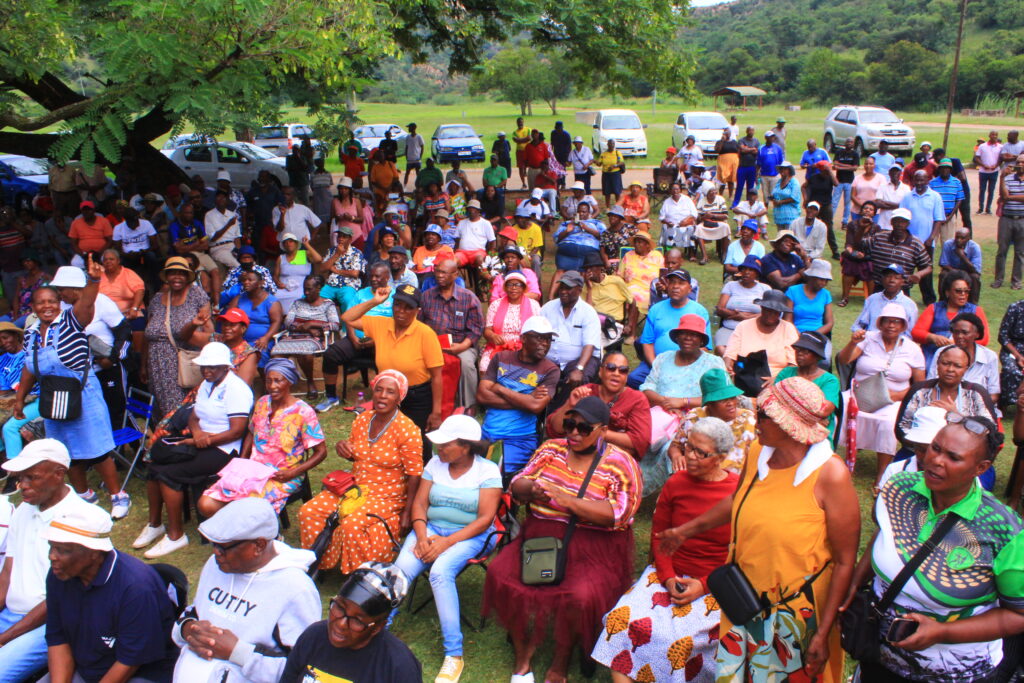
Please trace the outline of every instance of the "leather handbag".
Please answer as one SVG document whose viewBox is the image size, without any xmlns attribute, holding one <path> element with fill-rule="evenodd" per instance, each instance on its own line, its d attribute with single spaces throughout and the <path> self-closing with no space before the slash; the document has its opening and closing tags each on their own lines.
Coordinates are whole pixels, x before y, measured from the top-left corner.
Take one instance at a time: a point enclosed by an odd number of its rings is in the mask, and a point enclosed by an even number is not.
<svg viewBox="0 0 1024 683">
<path fill-rule="evenodd" d="M 737 563 L 730 562 L 710 572 L 706 580 L 709 591 L 718 602 L 720 608 L 733 624 L 740 625 L 746 624 L 768 608 L 767 600 L 756 591 Z M 731 548 L 735 549 L 737 537 L 737 524 L 742 508 L 759 475 L 754 472 L 751 482 L 740 501 L 733 523 Z"/>
<path fill-rule="evenodd" d="M 756 398 L 762 390 L 764 383 L 763 378 L 772 374 L 768 363 L 766 350 L 759 350 L 746 355 L 738 357 L 735 366 L 734 383 L 747 397 Z"/>
<path fill-rule="evenodd" d="M 891 399 L 886 379 L 887 372 L 902 341 L 902 336 L 897 342 L 889 356 L 885 367 L 880 371 L 871 375 L 863 380 L 854 382 L 852 391 L 857 402 L 858 410 L 862 412 L 873 413 L 895 402 Z"/>
<path fill-rule="evenodd" d="M 38 362 L 38 345 L 33 350 L 33 361 L 35 368 L 35 376 L 39 378 L 39 406 L 40 416 L 46 419 L 61 421 L 70 421 L 78 419 L 82 415 L 83 403 L 83 394 L 88 378 L 90 363 L 86 362 L 81 378 L 41 375 Z"/>
<path fill-rule="evenodd" d="M 557 585 L 564 579 L 568 548 L 578 521 L 577 516 L 572 514 L 562 540 L 555 537 L 539 537 L 525 540 L 521 549 L 521 579 L 524 585 Z M 577 494 L 577 498 L 583 498 L 593 474 L 603 455 L 604 448 L 602 444 L 592 461 Z"/>
<path fill-rule="evenodd" d="M 853 658 L 861 662 L 875 663 L 879 661 L 881 644 L 880 621 L 882 616 L 911 577 L 929 555 L 936 550 L 941 541 L 959 519 L 955 513 L 948 513 L 921 547 L 897 575 L 879 599 L 875 597 L 871 580 L 858 588 L 848 608 L 840 613 L 841 647 Z"/>
<path fill-rule="evenodd" d="M 203 380 L 200 368 L 192 361 L 199 356 L 200 351 L 183 349 L 178 346 L 172 331 L 170 323 L 170 299 L 169 296 L 165 306 L 165 327 L 171 344 L 175 346 L 177 353 L 177 376 L 179 387 L 186 389 L 190 389 L 199 385 Z"/>
</svg>

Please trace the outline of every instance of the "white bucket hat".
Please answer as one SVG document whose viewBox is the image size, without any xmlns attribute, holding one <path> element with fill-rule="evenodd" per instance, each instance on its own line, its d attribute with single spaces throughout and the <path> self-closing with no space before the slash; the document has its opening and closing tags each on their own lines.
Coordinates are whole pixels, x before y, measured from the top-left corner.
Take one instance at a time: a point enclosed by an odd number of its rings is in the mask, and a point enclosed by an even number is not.
<svg viewBox="0 0 1024 683">
<path fill-rule="evenodd" d="M 218 342 L 210 342 L 203 347 L 199 355 L 193 361 L 196 365 L 203 366 L 231 366 L 231 354 L 230 350 L 225 344 Z"/>
</svg>

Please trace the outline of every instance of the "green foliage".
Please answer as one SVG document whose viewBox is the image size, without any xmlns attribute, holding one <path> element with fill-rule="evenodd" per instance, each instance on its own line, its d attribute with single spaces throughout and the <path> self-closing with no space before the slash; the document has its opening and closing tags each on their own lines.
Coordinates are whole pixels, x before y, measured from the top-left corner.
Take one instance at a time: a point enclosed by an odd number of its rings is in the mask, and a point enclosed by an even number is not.
<svg viewBox="0 0 1024 683">
<path fill-rule="evenodd" d="M 840 54 L 825 48 L 817 48 L 806 57 L 798 81 L 797 92 L 803 97 L 825 104 L 841 101 L 854 101 L 865 88 L 864 63 L 853 57 Z"/>
<path fill-rule="evenodd" d="M 907 41 L 900 41 L 884 48 L 880 60 L 869 65 L 867 75 L 868 85 L 876 101 L 889 107 L 905 109 L 918 107 L 923 102 L 941 101 L 948 87 L 948 78 L 944 75 L 945 67 L 938 55 L 915 43 Z"/>
</svg>

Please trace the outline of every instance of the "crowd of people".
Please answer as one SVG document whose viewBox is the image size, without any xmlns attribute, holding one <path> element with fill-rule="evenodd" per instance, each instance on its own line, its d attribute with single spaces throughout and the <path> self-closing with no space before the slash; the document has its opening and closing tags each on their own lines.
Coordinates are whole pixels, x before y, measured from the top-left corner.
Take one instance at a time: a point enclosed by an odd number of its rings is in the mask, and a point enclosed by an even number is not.
<svg viewBox="0 0 1024 683">
<path fill-rule="evenodd" d="M 471 563 L 487 563 L 481 610 L 509 635 L 513 670 L 474 675 L 531 683 L 538 647 L 554 651 L 543 680 L 561 683 L 578 648 L 585 673 L 602 664 L 616 681 L 841 681 L 850 639 L 872 643 L 875 654 L 857 659 L 862 681 L 1010 681 L 1024 650 L 1024 524 L 1021 520 L 1024 456 L 1016 457 L 1004 503 L 996 496 L 993 463 L 1004 444 L 1024 445 L 1024 300 L 1011 304 L 991 331 L 980 294 L 1004 285 L 1007 251 L 1015 249 L 1009 287 L 1020 290 L 1024 256 L 1024 148 L 1015 131 L 979 142 L 972 159 L 981 180 L 977 214 L 1000 214 L 994 278 L 986 282 L 964 163 L 925 143 L 906 165 L 884 148 L 862 159 L 849 139 L 830 156 L 810 139 L 797 165 L 787 160 L 783 118 L 762 136 L 725 129 L 712 166 L 693 140 L 666 151 L 651 184 L 622 180 L 626 165 L 612 140 L 597 158 L 559 122 L 548 138 L 519 119 L 510 139 L 500 133 L 478 189 L 457 160 L 443 173 L 410 124 L 403 178 L 390 132 L 375 150 L 345 141 L 335 197 L 320 164 L 289 160 L 289 186 L 264 173 L 249 189 L 235 188 L 226 170 L 211 188 L 198 176 L 163 190 L 102 182 L 102 171 L 54 162 L 49 187 L 22 214 L 0 208 L 6 317 L 0 324 L 0 406 L 7 494 L 21 494 L 18 507 L 0 498 L 0 681 L 235 681 L 422 680 L 424 666 L 391 630 L 420 574 L 427 574 L 442 636 L 435 682 L 453 683 L 476 665 L 465 658 L 458 576 Z M 212 554 L 195 578 L 159 562 L 190 544 L 186 519 L 193 508 Z M 131 524 L 130 475 L 145 478 L 146 519 L 128 552 L 111 542 L 113 523 Z M 373 374 L 344 434 L 328 434 L 322 415 L 342 406 L 350 373 Z M 873 520 L 863 519 L 852 473 L 861 451 L 874 452 Z M 653 505 L 647 566 L 636 576 L 634 526 L 646 497 Z M 858 283 L 865 295 L 852 329 L 833 346 L 837 309 L 855 305 Z M 316 574 L 345 577 L 324 618 Z M 299 547 L 286 544 L 281 527 L 290 503 L 297 507 Z M 707 292 L 714 277 L 723 283 L 714 305 L 701 304 L 699 275 Z M 866 594 L 873 617 L 854 622 Z M 860 531 L 877 526 L 859 559 Z M 514 161 L 523 188 L 509 187 Z"/>
</svg>

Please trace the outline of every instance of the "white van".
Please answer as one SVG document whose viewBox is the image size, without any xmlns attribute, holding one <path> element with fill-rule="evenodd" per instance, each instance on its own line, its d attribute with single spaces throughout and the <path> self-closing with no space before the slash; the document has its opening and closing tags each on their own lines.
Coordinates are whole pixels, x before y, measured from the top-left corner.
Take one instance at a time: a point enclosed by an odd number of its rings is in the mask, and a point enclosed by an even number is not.
<svg viewBox="0 0 1024 683">
<path fill-rule="evenodd" d="M 679 114 L 673 129 L 672 141 L 675 148 L 683 148 L 686 138 L 691 135 L 695 138 L 696 143 L 705 155 L 713 155 L 715 143 L 722 138 L 723 129 L 728 128 L 730 124 L 722 114 L 715 112 L 684 112 Z"/>
<path fill-rule="evenodd" d="M 645 132 L 646 124 L 642 124 L 638 115 L 633 110 L 619 109 L 604 109 L 596 112 L 593 124 L 591 146 L 596 156 L 607 150 L 607 143 L 609 139 L 614 139 L 616 149 L 625 157 L 647 157 L 647 141 Z"/>
</svg>

